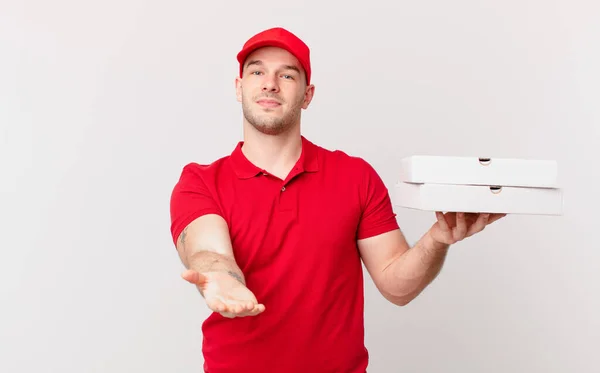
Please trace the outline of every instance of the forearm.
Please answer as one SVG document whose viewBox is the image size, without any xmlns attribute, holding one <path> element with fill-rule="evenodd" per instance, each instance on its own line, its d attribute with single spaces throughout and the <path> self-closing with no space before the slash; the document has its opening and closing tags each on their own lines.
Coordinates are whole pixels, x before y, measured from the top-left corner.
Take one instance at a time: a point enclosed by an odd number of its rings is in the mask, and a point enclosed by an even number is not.
<svg viewBox="0 0 600 373">
<path fill-rule="evenodd" d="M 188 225 L 181 233 L 177 243 L 177 249 L 182 261 L 186 268 L 202 273 L 215 272 L 221 272 L 228 273 L 240 281 L 245 284 L 245 279 L 243 273 L 237 264 L 234 255 L 231 241 L 227 225 L 223 218 L 214 214 L 212 215 L 206 215 L 197 219 Z"/>
<path fill-rule="evenodd" d="M 237 279 L 245 285 L 245 278 L 241 270 L 233 257 L 217 253 L 212 251 L 205 250 L 203 251 L 197 251 L 188 255 L 186 268 L 194 270 L 200 273 L 217 272 L 225 272 Z"/>
<path fill-rule="evenodd" d="M 434 241 L 427 232 L 414 246 L 398 257 L 385 269 L 384 276 L 384 283 L 386 298 L 395 304 L 402 305 L 407 304 L 425 289 L 437 276 L 440 272 L 444 263 L 449 247 L 448 245 L 441 244 Z"/>
</svg>

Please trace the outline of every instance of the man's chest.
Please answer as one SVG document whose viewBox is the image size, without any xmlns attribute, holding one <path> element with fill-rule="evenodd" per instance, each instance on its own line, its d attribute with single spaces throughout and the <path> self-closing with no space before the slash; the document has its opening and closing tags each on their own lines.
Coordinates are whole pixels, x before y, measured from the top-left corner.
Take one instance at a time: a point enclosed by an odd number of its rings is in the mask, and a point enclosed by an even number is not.
<svg viewBox="0 0 600 373">
<path fill-rule="evenodd" d="M 355 250 L 356 234 L 361 216 L 361 209 L 357 194 L 358 190 L 350 184 L 333 182 L 324 183 L 315 178 L 311 180 L 296 180 L 284 185 L 281 181 L 260 179 L 251 181 L 256 185 L 237 184 L 229 191 L 231 197 L 220 204 L 228 223 L 236 260 L 241 267 L 262 267 L 279 260 L 303 262 L 313 261 L 317 258 L 333 257 L 348 254 L 348 251 Z"/>
</svg>

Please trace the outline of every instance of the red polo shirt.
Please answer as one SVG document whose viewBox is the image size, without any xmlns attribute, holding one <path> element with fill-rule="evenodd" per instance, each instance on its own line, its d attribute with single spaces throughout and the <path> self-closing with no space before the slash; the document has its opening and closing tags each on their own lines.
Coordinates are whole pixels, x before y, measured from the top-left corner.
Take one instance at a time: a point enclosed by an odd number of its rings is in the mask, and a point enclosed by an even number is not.
<svg viewBox="0 0 600 373">
<path fill-rule="evenodd" d="M 208 165 L 190 163 L 184 167 L 171 199 L 172 237 L 175 244 L 180 233 L 191 221 L 204 214 L 220 214 L 228 223 L 236 260 L 246 278 L 247 286 L 266 307 L 265 312 L 256 316 L 230 319 L 213 312 L 202 325 L 205 371 L 211 373 L 250 372 L 254 373 L 277 372 L 326 372 L 365 373 L 369 354 L 364 344 L 363 299 L 363 273 L 356 240 L 376 235 L 398 228 L 387 189 L 375 170 L 363 159 L 317 146 L 303 137 L 301 157 L 287 178 L 282 180 L 253 165 L 241 152 L 242 141 L 231 154 Z"/>
</svg>

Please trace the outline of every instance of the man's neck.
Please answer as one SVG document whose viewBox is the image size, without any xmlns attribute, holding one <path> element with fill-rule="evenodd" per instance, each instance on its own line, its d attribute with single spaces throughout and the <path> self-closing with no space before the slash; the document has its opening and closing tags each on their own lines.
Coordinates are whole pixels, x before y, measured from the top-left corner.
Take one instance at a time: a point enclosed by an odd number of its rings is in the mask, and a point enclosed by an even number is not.
<svg viewBox="0 0 600 373">
<path fill-rule="evenodd" d="M 244 143 L 242 147 L 242 152 L 251 163 L 275 176 L 281 179 L 285 179 L 300 157 L 302 149 L 302 139 L 298 128 L 293 128 L 289 131 L 279 135 L 267 135 L 260 132 L 253 128 L 249 128 L 244 131 Z"/>
</svg>

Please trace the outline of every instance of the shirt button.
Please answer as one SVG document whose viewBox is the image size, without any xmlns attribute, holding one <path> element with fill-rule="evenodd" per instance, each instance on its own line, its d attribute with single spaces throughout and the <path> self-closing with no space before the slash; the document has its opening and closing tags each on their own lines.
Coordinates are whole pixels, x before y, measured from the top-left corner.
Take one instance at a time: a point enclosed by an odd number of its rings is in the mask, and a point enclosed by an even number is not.
<svg viewBox="0 0 600 373">
<path fill-rule="evenodd" d="M 281 191 L 283 192 L 287 189 L 284 187 L 286 186 L 282 187 Z"/>
</svg>

